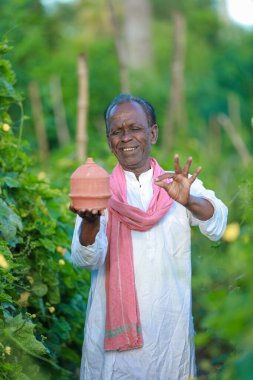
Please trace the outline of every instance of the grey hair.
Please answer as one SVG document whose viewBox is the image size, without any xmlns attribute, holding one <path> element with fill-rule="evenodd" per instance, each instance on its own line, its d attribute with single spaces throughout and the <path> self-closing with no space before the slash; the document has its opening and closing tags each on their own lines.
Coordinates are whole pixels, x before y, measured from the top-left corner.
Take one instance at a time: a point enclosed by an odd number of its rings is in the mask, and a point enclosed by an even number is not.
<svg viewBox="0 0 253 380">
<path fill-rule="evenodd" d="M 115 97 L 112 101 L 107 107 L 104 112 L 104 118 L 106 126 L 106 132 L 107 136 L 109 135 L 109 131 L 110 127 L 109 122 L 111 112 L 114 107 L 120 104 L 134 102 L 138 103 L 141 106 L 147 117 L 148 123 L 150 127 L 155 124 L 156 124 L 156 115 L 155 110 L 151 103 L 150 103 L 146 100 L 140 97 L 135 96 L 128 94 L 122 93 Z"/>
</svg>

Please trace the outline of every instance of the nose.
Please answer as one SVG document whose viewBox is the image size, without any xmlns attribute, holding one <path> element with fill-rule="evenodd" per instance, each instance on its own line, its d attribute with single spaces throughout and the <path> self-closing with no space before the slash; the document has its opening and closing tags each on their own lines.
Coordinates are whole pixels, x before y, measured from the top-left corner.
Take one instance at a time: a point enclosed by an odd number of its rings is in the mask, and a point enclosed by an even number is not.
<svg viewBox="0 0 253 380">
<path fill-rule="evenodd" d="M 122 132 L 121 139 L 121 141 L 125 142 L 131 140 L 132 138 L 131 130 L 130 132 L 128 129 L 124 129 Z"/>
</svg>

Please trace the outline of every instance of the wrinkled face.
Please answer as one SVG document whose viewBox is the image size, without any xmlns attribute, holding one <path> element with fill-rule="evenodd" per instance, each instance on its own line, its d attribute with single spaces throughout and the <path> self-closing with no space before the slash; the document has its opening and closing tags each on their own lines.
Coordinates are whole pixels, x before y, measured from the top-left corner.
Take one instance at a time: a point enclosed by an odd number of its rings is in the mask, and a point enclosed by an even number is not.
<svg viewBox="0 0 253 380">
<path fill-rule="evenodd" d="M 124 170 L 130 171 L 134 172 L 137 177 L 142 173 L 146 171 L 150 168 L 150 161 L 149 163 L 151 145 L 156 143 L 158 134 L 157 125 L 149 126 L 146 114 L 140 104 L 133 102 L 129 102 L 120 104 L 114 107 L 110 113 L 109 124 L 110 127 L 108 136 L 107 136 L 110 149 L 117 158 Z"/>
</svg>

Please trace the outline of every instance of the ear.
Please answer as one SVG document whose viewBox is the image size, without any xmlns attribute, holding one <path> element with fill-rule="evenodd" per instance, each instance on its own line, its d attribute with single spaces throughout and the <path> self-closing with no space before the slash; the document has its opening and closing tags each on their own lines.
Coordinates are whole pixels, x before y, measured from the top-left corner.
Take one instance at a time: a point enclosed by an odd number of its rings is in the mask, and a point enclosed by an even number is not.
<svg viewBox="0 0 253 380">
<path fill-rule="evenodd" d="M 107 133 L 106 138 L 107 136 L 107 142 L 110 150 L 112 151 L 110 139 L 109 135 Z"/>
<path fill-rule="evenodd" d="M 157 124 L 153 124 L 155 125 L 152 125 L 151 130 L 151 143 L 152 145 L 156 144 L 158 137 L 158 128 Z"/>
</svg>

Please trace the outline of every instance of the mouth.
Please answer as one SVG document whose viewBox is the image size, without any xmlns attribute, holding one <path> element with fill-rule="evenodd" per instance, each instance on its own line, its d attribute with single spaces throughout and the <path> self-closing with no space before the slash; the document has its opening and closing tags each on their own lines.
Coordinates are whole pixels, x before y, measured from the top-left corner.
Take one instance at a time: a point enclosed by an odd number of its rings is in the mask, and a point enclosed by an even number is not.
<svg viewBox="0 0 253 380">
<path fill-rule="evenodd" d="M 136 147 L 131 147 L 127 148 L 122 148 L 120 149 L 124 152 L 132 152 L 136 150 L 138 148 Z"/>
</svg>

